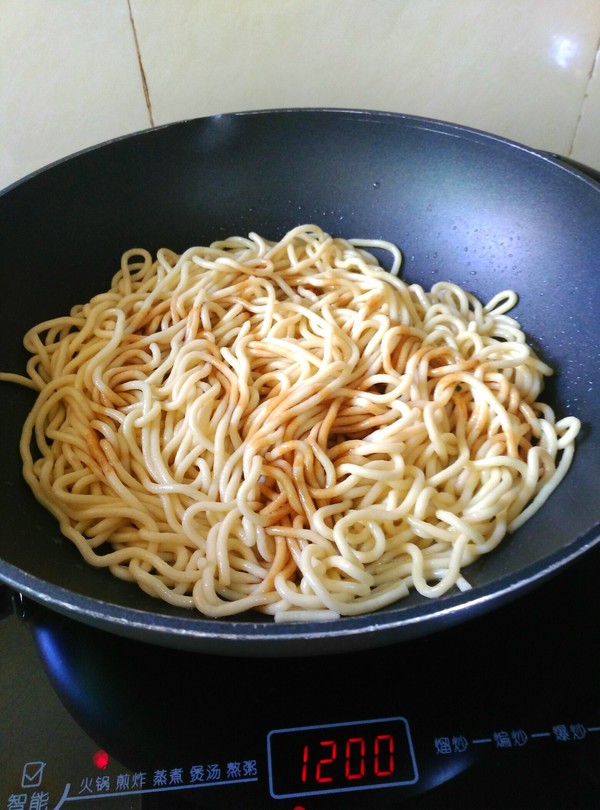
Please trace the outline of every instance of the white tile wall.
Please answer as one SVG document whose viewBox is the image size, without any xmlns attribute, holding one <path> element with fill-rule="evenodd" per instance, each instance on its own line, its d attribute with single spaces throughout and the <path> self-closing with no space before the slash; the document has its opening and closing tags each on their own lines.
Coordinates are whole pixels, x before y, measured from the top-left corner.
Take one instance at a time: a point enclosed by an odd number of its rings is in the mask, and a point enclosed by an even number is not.
<svg viewBox="0 0 600 810">
<path fill-rule="evenodd" d="M 126 0 L 0 0 L 0 186 L 5 185 L 37 168 L 80 149 L 119 135 L 149 126 L 135 43 Z"/>
<path fill-rule="evenodd" d="M 433 117 L 479 128 L 540 148 L 570 155 L 600 170 L 600 2 L 594 0 L 407 0 L 0 0 L 0 188 L 38 168 L 87 146 L 156 124 L 234 110 L 297 106 L 333 106 L 391 110 Z"/>
<path fill-rule="evenodd" d="M 583 163 L 600 169 L 600 49 L 596 54 L 595 64 L 591 71 L 586 93 L 583 103 L 573 143 L 572 155 Z"/>
</svg>

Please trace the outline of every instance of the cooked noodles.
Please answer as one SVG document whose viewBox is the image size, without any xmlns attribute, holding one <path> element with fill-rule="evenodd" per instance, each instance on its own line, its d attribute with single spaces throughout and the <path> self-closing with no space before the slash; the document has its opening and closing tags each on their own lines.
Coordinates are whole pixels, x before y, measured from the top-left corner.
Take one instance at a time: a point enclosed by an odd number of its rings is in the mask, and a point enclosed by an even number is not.
<svg viewBox="0 0 600 810">
<path fill-rule="evenodd" d="M 469 586 L 462 569 L 491 550 L 540 507 L 569 469 L 580 424 L 574 416 L 560 419 L 538 399 L 551 369 L 529 349 L 519 324 L 506 314 L 516 303 L 515 292 L 501 292 L 485 305 L 453 283 L 436 283 L 429 292 L 399 279 L 400 252 L 388 242 L 334 239 L 314 225 L 296 227 L 275 244 L 254 233 L 187 250 L 181 255 L 162 248 L 155 259 L 144 249 L 126 251 L 109 290 L 72 309 L 70 315 L 38 324 L 23 339 L 30 356 L 26 376 L 3 374 L 40 392 L 22 430 L 23 474 L 39 501 L 52 512 L 87 562 L 137 584 L 150 595 L 216 618 L 255 608 L 283 621 L 324 619 L 373 611 L 402 598 L 413 588 L 429 598 Z M 373 248 L 391 251 L 392 272 L 385 271 L 370 252 Z"/>
</svg>

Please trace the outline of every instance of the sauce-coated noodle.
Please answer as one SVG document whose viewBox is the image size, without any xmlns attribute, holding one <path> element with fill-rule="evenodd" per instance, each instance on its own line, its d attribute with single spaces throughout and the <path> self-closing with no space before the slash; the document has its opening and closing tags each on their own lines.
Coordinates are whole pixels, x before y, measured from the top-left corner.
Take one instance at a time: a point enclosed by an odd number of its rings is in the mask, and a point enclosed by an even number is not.
<svg viewBox="0 0 600 810">
<path fill-rule="evenodd" d="M 25 377 L 5 373 L 1 378 L 26 384 L 40 392 L 21 435 L 25 479 L 90 565 L 103 566 L 155 597 L 217 617 L 257 608 L 283 622 L 366 613 L 403 598 L 412 587 L 433 598 L 453 587 L 469 588 L 461 570 L 493 547 L 537 510 L 563 477 L 571 461 L 580 422 L 572 416 L 556 421 L 552 408 L 537 401 L 550 368 L 533 354 L 518 323 L 505 313 L 517 302 L 514 292 L 502 292 L 486 305 L 452 283 L 436 283 L 429 292 L 399 280 L 400 253 L 386 242 L 334 239 L 313 225 L 295 228 L 276 244 L 254 234 L 189 249 L 180 256 L 163 248 L 155 259 L 141 248 L 126 252 L 110 289 L 65 316 L 37 325 L 23 340 L 31 356 Z M 383 270 L 367 249 L 384 248 L 392 252 L 392 273 Z"/>
</svg>

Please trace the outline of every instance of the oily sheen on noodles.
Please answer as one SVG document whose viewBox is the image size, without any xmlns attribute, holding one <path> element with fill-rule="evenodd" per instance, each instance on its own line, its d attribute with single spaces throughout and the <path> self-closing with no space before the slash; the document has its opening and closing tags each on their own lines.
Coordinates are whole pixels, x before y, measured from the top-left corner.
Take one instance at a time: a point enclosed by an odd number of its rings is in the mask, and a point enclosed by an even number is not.
<svg viewBox="0 0 600 810">
<path fill-rule="evenodd" d="M 550 368 L 529 349 L 519 324 L 506 314 L 517 302 L 514 292 L 502 292 L 485 305 L 453 283 L 436 283 L 429 292 L 399 279 L 400 253 L 391 243 L 333 238 L 312 224 L 295 228 L 275 243 L 253 233 L 176 253 L 163 248 L 155 258 L 140 248 L 126 252 L 109 289 L 62 317 L 37 325 L 23 340 L 31 355 L 26 376 L 2 375 L 40 392 L 22 431 L 21 450 L 27 482 L 89 564 L 109 568 L 115 576 L 132 581 L 150 595 L 216 618 L 255 608 L 283 621 L 324 619 L 373 611 L 402 598 L 413 588 L 429 598 L 468 585 L 461 571 L 534 513 L 566 474 L 580 423 L 572 416 L 556 421 L 552 409 L 538 400 Z M 387 273 L 368 251 L 377 247 L 391 251 L 392 270 Z"/>
</svg>

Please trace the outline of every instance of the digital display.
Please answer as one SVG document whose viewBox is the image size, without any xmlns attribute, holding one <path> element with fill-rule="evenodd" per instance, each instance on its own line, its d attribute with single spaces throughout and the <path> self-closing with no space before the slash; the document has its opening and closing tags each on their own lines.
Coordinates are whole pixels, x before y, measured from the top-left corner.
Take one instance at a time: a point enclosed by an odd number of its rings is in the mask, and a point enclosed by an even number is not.
<svg viewBox="0 0 600 810">
<path fill-rule="evenodd" d="M 404 717 L 379 719 L 272 730 L 267 736 L 270 792 L 274 798 L 290 798 L 300 796 L 371 789 L 413 784 L 419 779 L 408 723 Z"/>
</svg>

